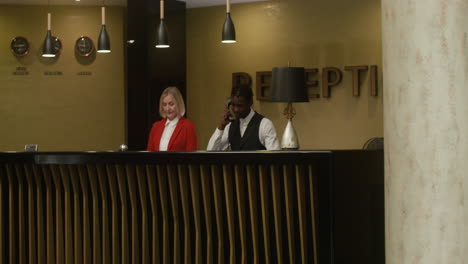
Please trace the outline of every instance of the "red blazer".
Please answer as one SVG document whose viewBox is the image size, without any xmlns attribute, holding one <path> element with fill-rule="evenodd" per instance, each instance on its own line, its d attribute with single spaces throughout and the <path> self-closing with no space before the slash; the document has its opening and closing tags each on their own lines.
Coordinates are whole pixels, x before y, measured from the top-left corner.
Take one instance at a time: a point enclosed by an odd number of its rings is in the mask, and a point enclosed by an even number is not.
<svg viewBox="0 0 468 264">
<path fill-rule="evenodd" d="M 168 146 L 168 151 L 190 151 L 197 150 L 197 138 L 194 124 L 185 118 L 181 116 L 169 141 Z M 166 123 L 166 118 L 156 122 L 153 125 L 149 136 L 147 148 L 148 151 L 159 151 L 159 147 L 162 134 Z"/>
</svg>

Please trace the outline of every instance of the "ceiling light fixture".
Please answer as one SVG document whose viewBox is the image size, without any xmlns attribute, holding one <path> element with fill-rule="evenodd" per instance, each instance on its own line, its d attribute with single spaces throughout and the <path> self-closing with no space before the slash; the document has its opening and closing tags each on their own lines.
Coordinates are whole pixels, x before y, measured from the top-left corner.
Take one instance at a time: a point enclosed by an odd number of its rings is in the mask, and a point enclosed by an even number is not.
<svg viewBox="0 0 468 264">
<path fill-rule="evenodd" d="M 230 15 L 230 0 L 226 0 L 226 17 L 225 21 L 223 25 L 222 36 L 222 43 L 236 43 L 236 34 L 234 25 Z"/>
<path fill-rule="evenodd" d="M 42 57 L 56 57 L 55 50 L 54 40 L 51 33 L 51 13 L 48 13 L 48 23 L 46 37 L 43 44 L 43 50 Z"/>
<path fill-rule="evenodd" d="M 101 30 L 98 39 L 98 47 L 97 52 L 100 53 L 110 53 L 111 51 L 110 44 L 110 40 L 106 29 L 105 20 L 105 9 L 104 5 L 101 9 L 101 13 L 102 23 Z"/>
<path fill-rule="evenodd" d="M 168 48 L 170 47 L 169 42 L 168 32 L 164 19 L 164 1 L 162 0 L 160 2 L 160 23 L 158 29 L 158 38 L 157 45 L 154 47 L 159 48 Z"/>
</svg>

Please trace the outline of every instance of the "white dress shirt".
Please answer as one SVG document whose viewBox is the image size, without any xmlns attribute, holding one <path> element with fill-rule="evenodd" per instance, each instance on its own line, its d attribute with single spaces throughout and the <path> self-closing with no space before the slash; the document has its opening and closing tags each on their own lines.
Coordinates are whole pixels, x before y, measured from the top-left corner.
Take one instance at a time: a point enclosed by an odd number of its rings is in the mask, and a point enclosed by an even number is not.
<svg viewBox="0 0 468 264">
<path fill-rule="evenodd" d="M 169 142 L 174 131 L 179 120 L 179 117 L 176 118 L 172 120 L 169 120 L 167 119 L 160 141 L 159 150 L 162 151 L 167 151 L 168 145 Z"/>
<path fill-rule="evenodd" d="M 259 139 L 261 143 L 265 146 L 267 150 L 280 150 L 280 146 L 274 126 L 271 120 L 270 120 L 265 117 L 260 121 L 259 132 Z M 226 150 L 229 146 L 229 131 L 231 124 L 230 122 L 223 131 L 217 128 L 211 137 L 207 146 L 207 150 L 216 150 L 214 151 Z M 248 114 L 246 118 L 240 118 L 240 130 L 241 136 L 242 138 L 247 127 L 255 112 L 251 109 L 250 113 Z"/>
</svg>

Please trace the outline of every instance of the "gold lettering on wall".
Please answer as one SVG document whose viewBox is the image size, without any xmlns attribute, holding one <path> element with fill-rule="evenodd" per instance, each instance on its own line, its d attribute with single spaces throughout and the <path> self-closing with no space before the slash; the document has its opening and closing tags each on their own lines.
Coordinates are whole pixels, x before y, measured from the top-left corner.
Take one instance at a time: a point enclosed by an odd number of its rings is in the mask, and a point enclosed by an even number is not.
<svg viewBox="0 0 468 264">
<path fill-rule="evenodd" d="M 311 69 L 305 69 L 305 75 L 306 87 L 308 91 L 309 98 L 313 99 L 320 98 L 320 94 L 315 92 L 314 88 L 317 87 L 318 87 L 319 83 L 318 80 L 314 79 L 313 80 L 313 76 L 317 74 L 319 71 L 319 69 L 315 68 Z"/>
<path fill-rule="evenodd" d="M 251 85 L 252 83 L 252 79 L 250 75 L 248 73 L 244 72 L 234 72 L 236 73 L 232 73 L 232 87 L 235 87 L 240 84 Z"/>
<path fill-rule="evenodd" d="M 333 67 L 327 67 L 322 69 L 322 96 L 325 97 L 330 97 L 331 93 L 330 88 L 337 85 L 341 82 L 342 77 L 342 73 L 339 68 Z M 334 80 L 331 79 L 334 74 Z"/>
<path fill-rule="evenodd" d="M 314 99 L 320 98 L 320 88 L 321 90 L 321 96 L 325 98 L 331 97 L 331 88 L 340 84 L 343 78 L 343 73 L 338 67 L 323 67 L 321 74 L 321 87 L 319 83 L 319 69 L 317 68 L 305 69 L 305 84 L 308 91 L 309 98 Z M 352 72 L 352 95 L 356 97 L 360 97 L 361 76 L 369 70 L 370 95 L 376 97 L 378 94 L 378 65 L 373 65 L 369 66 L 365 65 L 359 65 L 357 66 L 345 66 L 344 70 Z M 272 71 L 258 71 L 256 74 L 256 91 L 255 95 L 257 100 L 262 101 L 270 101 L 270 91 L 272 76 Z M 232 74 L 232 82 L 233 86 L 240 84 L 246 84 L 250 85 L 252 83 L 252 79 L 248 73 L 242 72 L 237 72 Z"/>
<path fill-rule="evenodd" d="M 373 96 L 377 96 L 378 94 L 378 78 L 377 65 L 372 65 L 370 68 L 370 77 L 371 95 Z"/>
<path fill-rule="evenodd" d="M 260 101 L 270 101 L 269 90 L 270 92 L 271 82 L 272 72 L 270 71 L 264 71 L 260 72 L 256 72 L 256 99 Z"/>
<path fill-rule="evenodd" d="M 352 75 L 353 83 L 352 85 L 353 89 L 353 96 L 360 96 L 360 71 L 366 71 L 368 70 L 368 66 L 345 66 L 345 70 L 348 71 L 352 71 Z"/>
</svg>

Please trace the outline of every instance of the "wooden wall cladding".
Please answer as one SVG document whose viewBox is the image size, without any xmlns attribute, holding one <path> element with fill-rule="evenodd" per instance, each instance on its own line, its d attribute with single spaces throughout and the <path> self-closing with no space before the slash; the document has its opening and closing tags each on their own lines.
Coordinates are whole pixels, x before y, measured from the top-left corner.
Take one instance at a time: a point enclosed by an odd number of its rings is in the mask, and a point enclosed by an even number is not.
<svg viewBox="0 0 468 264">
<path fill-rule="evenodd" d="M 383 151 L 280 151 L 275 152 L 238 152 L 134 153 L 0 153 L 0 263 L 373 263 L 384 263 L 383 191 Z"/>
</svg>

